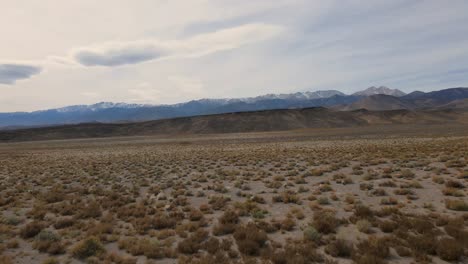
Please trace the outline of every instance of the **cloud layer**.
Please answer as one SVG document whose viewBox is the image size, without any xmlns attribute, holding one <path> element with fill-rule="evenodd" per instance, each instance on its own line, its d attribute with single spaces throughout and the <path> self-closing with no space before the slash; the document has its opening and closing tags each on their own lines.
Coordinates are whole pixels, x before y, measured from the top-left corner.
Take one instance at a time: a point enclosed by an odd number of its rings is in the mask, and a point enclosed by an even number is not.
<svg viewBox="0 0 468 264">
<path fill-rule="evenodd" d="M 273 37 L 281 32 L 282 28 L 278 26 L 263 24 L 247 24 L 240 26 L 198 35 L 188 39 L 163 41 L 159 40 L 147 40 L 124 42 L 105 43 L 77 49 L 72 52 L 72 58 L 81 65 L 86 66 L 104 66 L 111 67 L 124 65 L 141 63 L 147 61 L 173 57 L 198 57 L 225 50 L 235 49 L 244 45 L 264 40 Z"/>
<path fill-rule="evenodd" d="M 168 104 L 203 98 L 246 97 L 264 94 L 335 89 L 349 93 L 369 87 L 383 85 L 409 92 L 416 90 L 426 91 L 468 85 L 468 15 L 468 1 L 460 0 L 445 1 L 435 0 L 414 1 L 402 0 L 323 1 L 295 0 L 256 1 L 248 0 L 141 0 L 137 1 L 93 0 L 68 1 L 42 0 L 38 1 L 3 1 L 0 19 L 0 32 L 6 41 L 0 42 L 0 85 L 0 106 L 0 112 L 35 110 L 78 104 L 92 104 L 98 101 L 137 102 Z M 16 85 L 14 90 L 6 85 Z"/>
<path fill-rule="evenodd" d="M 17 80 L 28 79 L 37 74 L 41 72 L 41 67 L 34 65 L 23 64 L 15 63 L 4 63 L 0 65 L 0 84 L 14 84 Z"/>
</svg>

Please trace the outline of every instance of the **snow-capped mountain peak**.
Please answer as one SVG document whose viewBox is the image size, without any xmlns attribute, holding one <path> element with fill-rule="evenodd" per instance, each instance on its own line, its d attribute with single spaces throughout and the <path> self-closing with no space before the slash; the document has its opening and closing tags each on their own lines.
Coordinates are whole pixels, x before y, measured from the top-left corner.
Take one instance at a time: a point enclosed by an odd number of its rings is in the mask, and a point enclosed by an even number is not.
<svg viewBox="0 0 468 264">
<path fill-rule="evenodd" d="M 406 93 L 402 92 L 403 91 L 397 89 L 393 89 L 383 86 L 377 87 L 373 86 L 364 90 L 356 92 L 352 95 L 363 96 L 368 96 L 380 94 L 389 95 L 397 97 L 400 97 L 406 95 Z"/>
<path fill-rule="evenodd" d="M 103 109 L 114 108 L 125 108 L 129 109 L 132 108 L 136 108 L 144 106 L 148 106 L 149 105 L 139 104 L 115 103 L 111 102 L 110 102 L 100 102 L 95 104 L 89 105 L 76 105 L 59 108 L 55 109 L 57 112 L 62 112 L 62 113 L 66 112 L 83 111 L 95 111 Z"/>
</svg>

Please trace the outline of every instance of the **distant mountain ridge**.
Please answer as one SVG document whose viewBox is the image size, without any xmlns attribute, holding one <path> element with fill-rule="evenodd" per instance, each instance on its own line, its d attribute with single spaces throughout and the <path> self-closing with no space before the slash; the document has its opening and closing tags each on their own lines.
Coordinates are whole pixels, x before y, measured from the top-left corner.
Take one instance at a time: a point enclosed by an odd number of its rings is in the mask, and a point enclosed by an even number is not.
<svg viewBox="0 0 468 264">
<path fill-rule="evenodd" d="M 382 86 L 373 87 L 348 95 L 336 90 L 314 91 L 285 94 L 269 94 L 250 98 L 220 99 L 207 99 L 193 100 L 188 102 L 170 105 L 160 105 L 134 104 L 103 102 L 91 105 L 79 105 L 53 109 L 29 112 L 0 113 L 0 129 L 12 128 L 45 126 L 67 124 L 90 123 L 94 122 L 103 123 L 122 123 L 166 119 L 170 118 L 238 112 L 280 109 L 308 108 L 313 107 L 330 107 L 341 110 L 351 110 L 363 108 L 373 110 L 410 109 L 425 107 L 436 107 L 446 104 L 450 105 L 451 101 L 468 98 L 468 88 L 456 88 L 426 93 L 422 92 L 414 92 L 406 95 L 399 90 Z M 464 105 L 460 103 L 456 106 Z"/>
<path fill-rule="evenodd" d="M 461 88 L 453 88 L 430 92 L 426 93 L 417 91 L 400 97 L 380 94 L 364 97 L 352 103 L 345 105 L 335 106 L 334 109 L 345 111 L 364 109 L 375 111 L 393 110 L 402 109 L 407 109 L 414 110 L 412 109 L 439 108 L 462 108 L 466 103 L 465 101 L 468 97 L 468 88 Z"/>
</svg>

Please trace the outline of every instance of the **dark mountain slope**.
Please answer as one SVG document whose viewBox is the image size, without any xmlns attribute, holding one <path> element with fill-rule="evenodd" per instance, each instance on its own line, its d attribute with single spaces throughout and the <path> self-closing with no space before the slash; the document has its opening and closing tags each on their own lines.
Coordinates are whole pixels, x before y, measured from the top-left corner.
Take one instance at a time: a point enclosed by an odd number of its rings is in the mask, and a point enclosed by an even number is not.
<svg viewBox="0 0 468 264">
<path fill-rule="evenodd" d="M 374 95 L 363 98 L 361 100 L 339 108 L 338 109 L 347 111 L 348 110 L 364 109 L 376 111 L 389 110 L 407 109 L 411 109 L 415 108 L 415 105 L 409 101 L 406 101 L 400 98 L 388 95 L 378 94 L 380 95 Z"/>
<path fill-rule="evenodd" d="M 443 90 L 426 93 L 420 92 L 414 92 L 404 96 L 398 97 L 380 94 L 365 97 L 355 102 L 345 105 L 340 105 L 333 108 L 335 109 L 345 111 L 360 109 L 364 109 L 376 111 L 404 109 L 422 109 L 439 108 L 443 106 L 450 107 L 450 103 L 454 102 L 453 105 L 456 105 L 455 101 L 460 102 L 463 100 L 468 98 L 468 88 L 452 88 Z M 458 102 L 457 108 L 462 108 L 463 104 Z"/>
<path fill-rule="evenodd" d="M 163 135 L 190 134 L 225 133 L 251 132 L 278 131 L 311 128 L 352 127 L 379 124 L 427 124 L 460 123 L 468 120 L 467 116 L 465 111 L 445 110 L 417 111 L 402 110 L 384 111 L 375 111 L 361 110 L 346 112 L 334 111 L 321 107 L 315 108 L 276 110 L 248 112 L 189 117 L 134 123 L 114 124 L 106 124 L 94 123 L 14 130 L 0 132 L 0 142 L 15 141 L 84 138 L 122 136 Z"/>
<path fill-rule="evenodd" d="M 460 88 L 453 88 L 436 91 L 425 93 L 410 94 L 400 98 L 406 101 L 410 102 L 415 105 L 419 108 L 430 107 L 435 107 L 440 106 L 444 104 L 450 103 L 451 101 L 463 99 L 468 98 L 468 88 L 458 87 Z"/>
</svg>

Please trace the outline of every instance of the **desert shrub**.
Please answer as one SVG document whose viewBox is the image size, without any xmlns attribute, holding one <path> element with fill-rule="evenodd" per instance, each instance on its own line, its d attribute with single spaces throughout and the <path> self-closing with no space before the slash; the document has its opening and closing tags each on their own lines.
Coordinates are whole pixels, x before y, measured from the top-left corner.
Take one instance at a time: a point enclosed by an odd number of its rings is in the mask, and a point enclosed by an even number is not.
<svg viewBox="0 0 468 264">
<path fill-rule="evenodd" d="M 42 230 L 35 238 L 35 240 L 33 244 L 33 247 L 41 252 L 46 252 L 50 254 L 60 254 L 64 252 L 64 247 L 58 234 L 46 230 Z"/>
<path fill-rule="evenodd" d="M 101 207 L 99 203 L 95 201 L 89 203 L 84 207 L 82 209 L 79 213 L 79 217 L 82 218 L 97 218 L 101 216 L 102 214 Z"/>
<path fill-rule="evenodd" d="M 214 237 L 210 237 L 203 243 L 202 248 L 206 250 L 208 253 L 213 254 L 221 250 L 221 244 L 218 239 Z"/>
<path fill-rule="evenodd" d="M 127 238 L 119 240 L 118 245 L 120 249 L 123 249 L 135 256 L 142 255 L 152 259 L 158 259 L 166 257 L 166 253 L 165 249 L 158 240 L 143 238 L 144 239 L 132 238 Z"/>
<path fill-rule="evenodd" d="M 445 182 L 444 178 L 439 176 L 433 176 L 432 179 L 432 181 L 438 184 L 444 184 Z"/>
<path fill-rule="evenodd" d="M 202 247 L 202 243 L 208 238 L 208 232 L 202 229 L 198 229 L 194 234 L 178 243 L 177 248 L 180 253 L 187 254 L 194 254 L 198 252 L 201 248 Z"/>
<path fill-rule="evenodd" d="M 272 200 L 273 202 L 292 203 L 297 204 L 301 204 L 301 200 L 300 199 L 297 195 L 290 191 L 286 192 L 284 192 L 280 195 L 276 196 L 273 196 Z"/>
<path fill-rule="evenodd" d="M 309 226 L 304 229 L 303 234 L 304 239 L 310 241 L 317 242 L 320 240 L 321 236 L 321 234 L 313 227 L 311 226 Z"/>
<path fill-rule="evenodd" d="M 314 215 L 312 225 L 315 229 L 321 233 L 325 234 L 334 233 L 337 227 L 339 226 L 340 222 L 335 216 L 335 213 L 330 211 L 322 211 L 318 212 L 315 212 Z"/>
<path fill-rule="evenodd" d="M 356 222 L 356 226 L 359 231 L 363 233 L 370 233 L 372 225 L 371 224 L 368 220 L 362 219 L 363 220 L 359 220 Z"/>
<path fill-rule="evenodd" d="M 272 224 L 265 221 L 257 221 L 256 223 L 257 227 L 261 229 L 267 233 L 272 233 L 278 231 L 279 227 L 275 224 Z"/>
<path fill-rule="evenodd" d="M 41 204 L 37 203 L 39 204 L 35 204 L 34 203 L 33 208 L 26 214 L 36 220 L 43 220 L 48 211 L 45 205 Z"/>
<path fill-rule="evenodd" d="M 19 244 L 18 240 L 14 239 L 12 240 L 11 240 L 6 243 L 6 247 L 11 249 L 18 248 L 19 248 Z"/>
<path fill-rule="evenodd" d="M 309 242 L 305 243 L 302 241 L 294 241 L 289 243 L 285 246 L 284 250 L 277 250 L 270 254 L 269 254 L 271 262 L 275 264 L 301 263 L 320 263 L 324 261 L 324 257 L 319 253 L 317 252 L 315 243 Z"/>
<path fill-rule="evenodd" d="M 374 196 L 386 196 L 387 194 L 385 190 L 381 188 L 377 188 L 379 189 L 373 189 L 375 190 L 371 191 L 371 194 Z"/>
<path fill-rule="evenodd" d="M 294 220 L 291 218 L 288 217 L 286 218 L 282 221 L 281 222 L 281 229 L 284 230 L 289 231 L 293 230 L 296 224 Z"/>
<path fill-rule="evenodd" d="M 446 207 L 451 210 L 460 211 L 468 211 L 468 203 L 462 200 L 451 200 L 447 199 L 445 202 Z"/>
<path fill-rule="evenodd" d="M 319 168 L 314 168 L 316 169 L 312 169 L 310 172 L 310 175 L 313 176 L 322 176 L 324 172 L 323 170 Z"/>
<path fill-rule="evenodd" d="M 241 216 L 253 215 L 256 213 L 264 214 L 264 211 L 260 209 L 256 203 L 250 200 L 246 200 L 245 202 L 238 202 L 234 204 L 234 206 L 238 215 Z"/>
<path fill-rule="evenodd" d="M 248 223 L 246 226 L 242 225 L 237 227 L 233 235 L 235 239 L 240 252 L 246 255 L 254 256 L 259 254 L 261 249 L 264 247 L 266 242 L 268 238 L 265 232 L 257 227 L 254 223 Z"/>
<path fill-rule="evenodd" d="M 41 264 L 59 264 L 59 261 L 55 258 L 48 258 L 44 260 Z"/>
<path fill-rule="evenodd" d="M 5 224 L 10 225 L 16 226 L 20 224 L 22 221 L 21 219 L 15 216 L 11 216 L 9 217 L 8 217 L 4 220 L 3 221 Z"/>
<path fill-rule="evenodd" d="M 153 228 L 160 230 L 158 229 L 174 228 L 176 225 L 176 220 L 173 218 L 165 214 L 162 214 L 155 217 L 154 216 L 153 223 Z"/>
<path fill-rule="evenodd" d="M 57 229 L 61 229 L 69 227 L 74 225 L 76 221 L 75 220 L 74 218 L 60 218 L 62 219 L 58 219 L 54 224 L 54 227 Z"/>
<path fill-rule="evenodd" d="M 464 220 L 459 218 L 457 219 L 450 219 L 444 228 L 445 232 L 450 236 L 456 239 L 459 243 L 465 247 L 468 247 L 468 231 L 463 228 L 464 222 L 463 224 Z"/>
<path fill-rule="evenodd" d="M 401 172 L 401 177 L 407 179 L 411 179 L 415 177 L 415 175 L 411 170 L 407 169 L 403 170 Z"/>
<path fill-rule="evenodd" d="M 353 251 L 353 244 L 350 242 L 342 239 L 338 239 L 329 243 L 325 248 L 325 252 L 330 255 L 334 257 L 343 257 L 345 258 L 350 257 Z"/>
<path fill-rule="evenodd" d="M 365 255 L 359 255 L 354 257 L 354 263 L 359 264 L 386 264 L 387 262 L 383 259 L 377 256 L 368 254 L 363 254 Z"/>
<path fill-rule="evenodd" d="M 373 184 L 371 183 L 362 183 L 359 185 L 360 189 L 360 190 L 364 191 L 368 191 L 373 189 Z"/>
<path fill-rule="evenodd" d="M 374 216 L 374 212 L 368 207 L 364 205 L 356 205 L 354 209 L 354 217 L 357 219 L 372 219 Z"/>
<path fill-rule="evenodd" d="M 409 248 L 399 245 L 395 247 L 395 250 L 400 257 L 407 257 L 411 255 L 411 250 Z"/>
<path fill-rule="evenodd" d="M 201 211 L 197 210 L 191 210 L 190 214 L 189 215 L 189 219 L 192 221 L 198 221 L 202 219 L 203 217 L 203 213 Z"/>
<path fill-rule="evenodd" d="M 122 264 L 135 264 L 137 263 L 137 259 L 134 258 L 121 256 L 116 253 L 112 252 L 113 253 L 108 254 L 105 259 L 104 262 L 105 264 L 109 263 Z"/>
<path fill-rule="evenodd" d="M 88 239 L 83 240 L 78 243 L 73 247 L 71 252 L 74 257 L 80 259 L 85 259 L 92 256 L 95 256 L 101 253 L 105 252 L 105 249 L 101 243 L 97 238 L 93 237 L 86 238 Z"/>
<path fill-rule="evenodd" d="M 217 235 L 222 235 L 229 234 L 233 233 L 239 220 L 239 216 L 238 215 L 235 211 L 231 210 L 226 210 L 223 214 L 219 219 L 219 223 L 213 229 L 213 234 L 219 236 Z"/>
<path fill-rule="evenodd" d="M 204 255 L 200 257 L 196 256 L 180 256 L 177 263 L 182 264 L 224 264 L 231 263 L 224 253 L 220 252 L 215 253 L 217 254 L 210 254 Z"/>
<path fill-rule="evenodd" d="M 7 255 L 0 255 L 0 263 L 5 264 L 13 264 L 13 260 L 12 257 L 11 257 Z"/>
<path fill-rule="evenodd" d="M 383 182 L 378 185 L 381 187 L 397 187 L 396 183 L 393 181 L 389 180 L 384 182 Z"/>
<path fill-rule="evenodd" d="M 328 198 L 329 197 L 323 196 L 321 198 L 320 196 L 317 200 L 317 202 L 321 205 L 326 205 L 330 204 L 330 202 Z"/>
<path fill-rule="evenodd" d="M 437 241 L 432 234 L 424 234 L 422 235 L 409 235 L 406 240 L 410 242 L 409 247 L 414 250 L 412 251 L 416 254 L 418 254 L 424 256 L 424 254 L 431 254 L 431 255 L 436 253 Z"/>
<path fill-rule="evenodd" d="M 44 228 L 44 224 L 40 222 L 34 221 L 30 223 L 21 228 L 20 232 L 20 236 L 23 238 L 30 238 L 35 236 Z"/>
<path fill-rule="evenodd" d="M 463 197 L 464 195 L 464 194 L 461 190 L 454 188 L 444 188 L 442 191 L 443 194 L 447 196 L 459 197 Z"/>
<path fill-rule="evenodd" d="M 399 215 L 400 213 L 399 209 L 396 207 L 388 206 L 384 206 L 386 207 L 382 207 L 379 211 L 376 211 L 376 215 L 380 217 L 384 217 L 392 215 Z"/>
<path fill-rule="evenodd" d="M 454 188 L 461 189 L 466 187 L 461 183 L 461 182 L 453 180 L 449 180 L 445 182 L 445 186 L 448 188 Z"/>
<path fill-rule="evenodd" d="M 210 205 L 206 204 L 202 204 L 201 206 L 200 204 L 199 210 L 206 214 L 212 213 L 212 209 Z"/>
<path fill-rule="evenodd" d="M 384 220 L 379 223 L 379 227 L 382 231 L 382 232 L 386 233 L 390 233 L 394 231 L 398 226 L 396 222 Z"/>
<path fill-rule="evenodd" d="M 413 195 L 414 193 L 414 191 L 410 189 L 404 188 L 400 188 L 402 189 L 398 189 L 394 190 L 394 194 L 399 195 Z"/>
<path fill-rule="evenodd" d="M 209 203 L 211 205 L 212 209 L 217 210 L 222 210 L 231 199 L 228 197 L 218 196 L 214 196 L 210 198 Z"/>
<path fill-rule="evenodd" d="M 357 245 L 357 256 L 371 256 L 376 259 L 384 259 L 388 257 L 389 257 L 390 253 L 389 245 L 388 241 L 384 238 L 379 238 L 372 236 L 368 238 L 368 239 L 361 242 Z"/>
<path fill-rule="evenodd" d="M 460 260 L 463 256 L 464 252 L 463 246 L 460 245 L 460 243 L 453 239 L 449 238 L 443 238 L 438 241 L 437 245 L 436 250 L 437 255 L 442 259 L 448 261 L 456 261 Z"/>
<path fill-rule="evenodd" d="M 398 204 L 398 200 L 396 198 L 392 197 L 387 197 L 389 198 L 382 198 L 380 202 L 381 205 L 396 205 Z"/>
<path fill-rule="evenodd" d="M 64 191 L 61 187 L 57 186 L 53 186 L 52 188 L 42 194 L 42 198 L 45 202 L 50 203 L 54 203 L 62 201 L 66 199 L 66 195 Z"/>
</svg>

